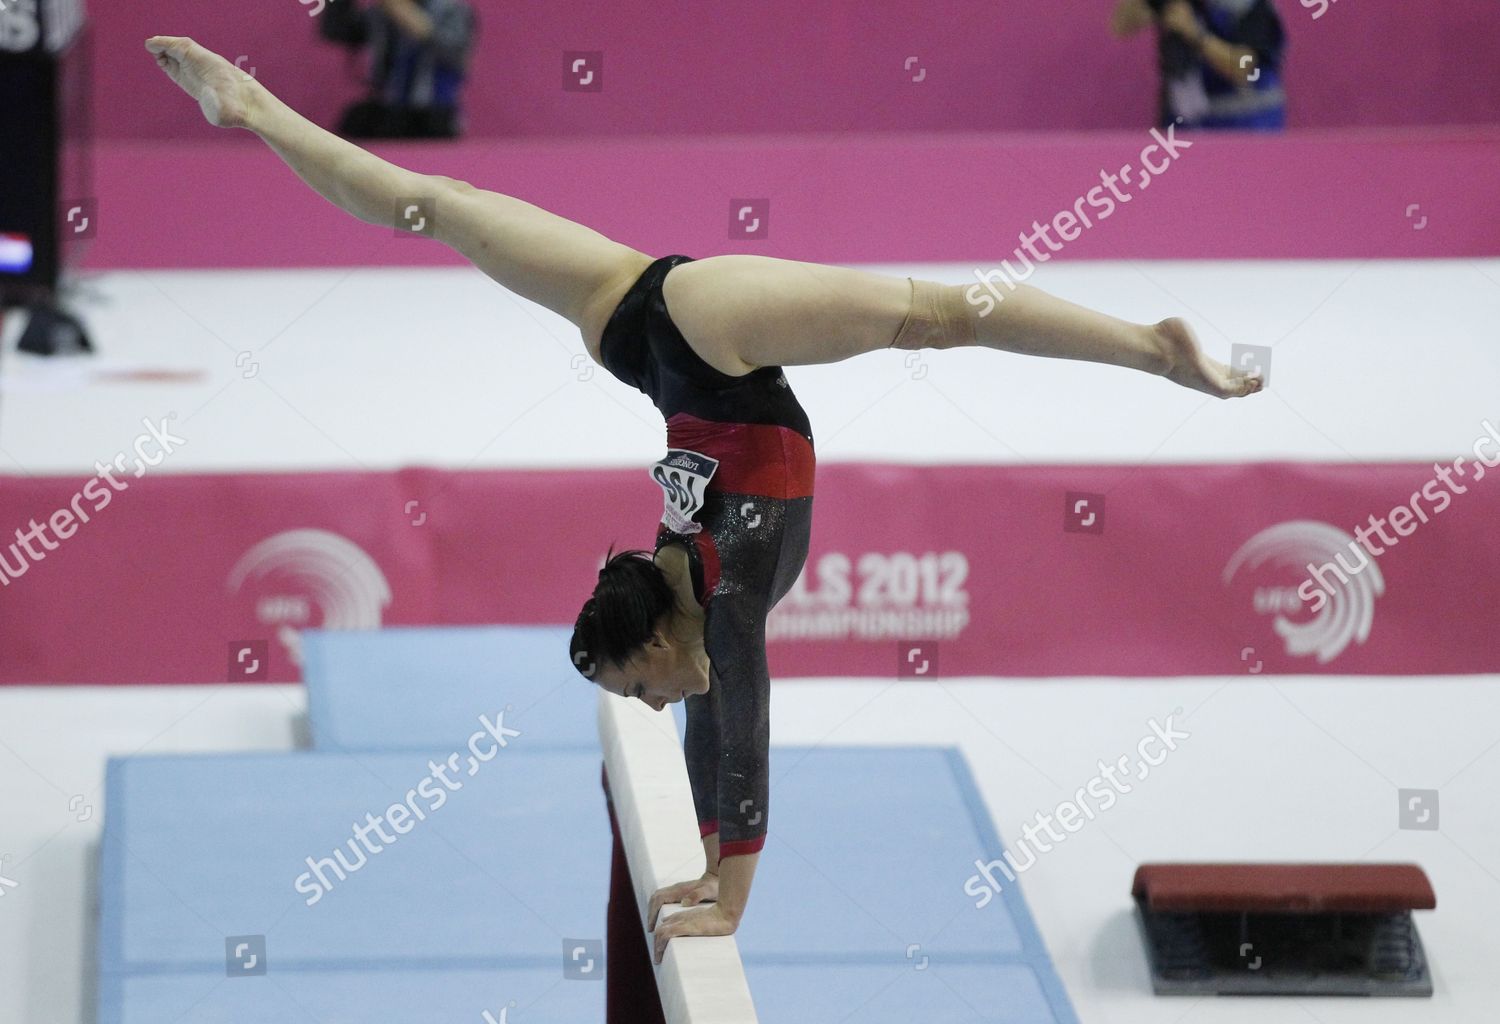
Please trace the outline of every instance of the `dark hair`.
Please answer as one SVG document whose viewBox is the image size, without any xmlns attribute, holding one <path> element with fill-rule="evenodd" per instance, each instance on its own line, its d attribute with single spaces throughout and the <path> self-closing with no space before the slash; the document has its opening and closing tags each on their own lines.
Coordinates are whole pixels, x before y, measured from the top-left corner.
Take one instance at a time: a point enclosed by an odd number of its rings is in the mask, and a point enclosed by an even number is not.
<svg viewBox="0 0 1500 1024">
<path fill-rule="evenodd" d="M 662 571 L 655 565 L 652 553 L 635 549 L 614 553 L 611 548 L 592 595 L 584 604 L 576 621 L 570 645 L 570 659 L 584 678 L 595 679 L 600 665 L 609 663 L 619 667 L 650 638 L 659 619 L 674 608 L 675 596 Z"/>
</svg>

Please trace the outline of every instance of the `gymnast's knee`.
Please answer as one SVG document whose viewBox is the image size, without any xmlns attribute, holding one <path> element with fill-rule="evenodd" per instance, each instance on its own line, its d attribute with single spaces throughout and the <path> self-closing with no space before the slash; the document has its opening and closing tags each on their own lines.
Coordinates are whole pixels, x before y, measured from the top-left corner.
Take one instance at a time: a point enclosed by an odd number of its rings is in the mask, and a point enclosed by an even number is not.
<svg viewBox="0 0 1500 1024">
<path fill-rule="evenodd" d="M 910 310 L 890 347 L 912 350 L 925 348 L 942 349 L 977 345 L 977 311 L 965 298 L 962 286 L 910 279 L 912 283 L 912 297 Z"/>
</svg>

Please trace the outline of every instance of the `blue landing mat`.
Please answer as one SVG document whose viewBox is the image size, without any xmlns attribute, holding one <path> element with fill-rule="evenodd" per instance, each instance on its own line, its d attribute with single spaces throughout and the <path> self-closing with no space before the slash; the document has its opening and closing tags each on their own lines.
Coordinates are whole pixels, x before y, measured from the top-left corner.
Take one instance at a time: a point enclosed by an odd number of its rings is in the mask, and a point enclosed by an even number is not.
<svg viewBox="0 0 1500 1024">
<path fill-rule="evenodd" d="M 999 858 L 1003 849 L 962 755 L 952 748 L 889 747 L 772 748 L 771 833 L 758 867 L 751 904 L 737 935 L 753 996 L 764 1021 L 839 1021 L 862 1005 L 851 1021 L 953 1022 L 994 1021 L 1063 1024 L 1077 1020 L 1017 885 L 1008 883 L 981 908 L 964 887 L 980 862 Z"/>
<path fill-rule="evenodd" d="M 373 968 L 337 971 L 274 966 L 262 976 L 226 978 L 225 974 L 193 973 L 140 974 L 108 979 L 101 989 L 101 1007 L 119 1007 L 112 1011 L 101 1009 L 100 1024 L 389 1024 L 486 1024 L 482 1015 L 488 1011 L 495 1024 L 530 1024 L 534 1022 L 602 1022 L 604 1014 L 603 980 L 563 979 L 555 965 L 539 968 Z"/>
<path fill-rule="evenodd" d="M 110 764 L 100 923 L 100 1024 L 183 1021 L 479 1021 L 515 1001 L 507 1022 L 602 1020 L 603 985 L 564 977 L 563 939 L 602 939 L 609 847 L 595 753 L 525 749 L 517 738 L 488 763 L 447 773 L 460 786 L 438 807 L 414 788 L 432 772 L 425 752 L 137 758 Z M 958 752 L 931 748 L 773 748 L 771 830 L 750 910 L 738 936 L 753 994 L 763 1021 L 937 1021 L 1071 1022 L 1075 1019 L 1018 890 L 1013 884 L 981 910 L 963 889 L 976 860 L 998 858 L 1002 849 Z M 401 835 L 361 862 L 345 845 L 344 857 L 357 868 L 311 903 L 307 863 L 350 841 L 352 824 L 398 803 L 415 803 L 429 815 Z M 225 938 L 264 934 L 266 976 L 226 977 Z"/>
<path fill-rule="evenodd" d="M 303 675 L 308 691 L 308 714 L 315 747 L 331 751 L 429 749 L 461 743 L 473 731 L 479 713 L 493 715 L 509 705 L 505 725 L 522 731 L 531 746 L 598 750 L 595 691 L 571 666 L 567 653 L 571 628 L 555 626 L 393 627 L 374 631 L 309 631 L 303 634 Z"/>
<path fill-rule="evenodd" d="M 110 762 L 106 829 L 103 843 L 99 949 L 101 975 L 194 973 L 225 977 L 227 936 L 265 935 L 267 961 L 278 969 L 465 968 L 518 967 L 558 970 L 564 938 L 601 937 L 610 847 L 596 755 L 575 752 L 521 751 L 512 746 L 470 772 L 463 760 L 440 781 L 432 775 L 428 760 L 441 764 L 446 753 L 243 755 L 132 758 Z M 384 817 L 385 840 L 367 824 L 366 814 Z M 366 826 L 367 847 L 354 838 L 354 824 Z M 320 884 L 306 859 L 322 862 Z"/>
</svg>

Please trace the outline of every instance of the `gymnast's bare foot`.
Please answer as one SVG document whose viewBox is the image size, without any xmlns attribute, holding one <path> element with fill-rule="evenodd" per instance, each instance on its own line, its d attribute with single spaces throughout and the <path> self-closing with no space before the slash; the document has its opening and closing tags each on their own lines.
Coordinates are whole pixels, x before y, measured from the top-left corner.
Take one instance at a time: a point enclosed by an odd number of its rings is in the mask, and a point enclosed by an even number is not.
<svg viewBox="0 0 1500 1024">
<path fill-rule="evenodd" d="M 211 125 L 221 127 L 247 127 L 250 115 L 256 101 L 256 91 L 259 87 L 252 76 L 213 52 L 185 37 L 153 36 L 144 45 L 154 56 L 158 65 L 170 78 L 199 103 L 205 117 Z"/>
<path fill-rule="evenodd" d="M 1205 355 L 1191 327 L 1181 318 L 1169 318 L 1154 325 L 1154 330 L 1167 360 L 1167 368 L 1162 375 L 1180 385 L 1220 398 L 1244 397 L 1259 392 L 1263 385 L 1260 375 L 1247 375 Z"/>
</svg>

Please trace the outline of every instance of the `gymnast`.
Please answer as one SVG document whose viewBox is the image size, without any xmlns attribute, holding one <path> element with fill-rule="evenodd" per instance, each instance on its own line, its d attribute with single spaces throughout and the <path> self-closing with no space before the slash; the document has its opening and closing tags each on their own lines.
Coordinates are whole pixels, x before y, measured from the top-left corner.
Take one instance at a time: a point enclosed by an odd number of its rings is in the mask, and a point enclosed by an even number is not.
<svg viewBox="0 0 1500 1024">
<path fill-rule="evenodd" d="M 704 875 L 657 891 L 647 912 L 658 963 L 671 937 L 732 934 L 742 919 L 768 822 L 769 679 L 765 647 L 766 616 L 796 580 L 808 552 L 814 476 L 814 439 L 781 367 L 836 362 L 873 350 L 972 347 L 1106 363 L 1151 373 L 1221 399 L 1259 392 L 1262 382 L 1206 356 L 1186 322 L 1174 317 L 1149 325 L 1124 322 L 1020 284 L 981 313 L 958 286 L 754 255 L 652 257 L 516 198 L 480 189 L 464 181 L 402 169 L 310 123 L 225 59 L 187 38 L 155 36 L 145 42 L 160 68 L 199 103 L 208 123 L 258 134 L 313 190 L 364 222 L 395 228 L 398 202 L 424 196 L 437 204 L 431 233 L 504 287 L 566 318 L 580 330 L 588 355 L 620 380 L 648 395 L 667 421 L 667 453 L 651 470 L 665 497 L 653 549 L 610 553 L 578 618 L 569 650 L 576 668 L 600 687 L 658 709 L 685 700 L 685 754 L 706 860 Z M 658 924 L 659 909 L 668 903 L 692 907 Z"/>
</svg>

